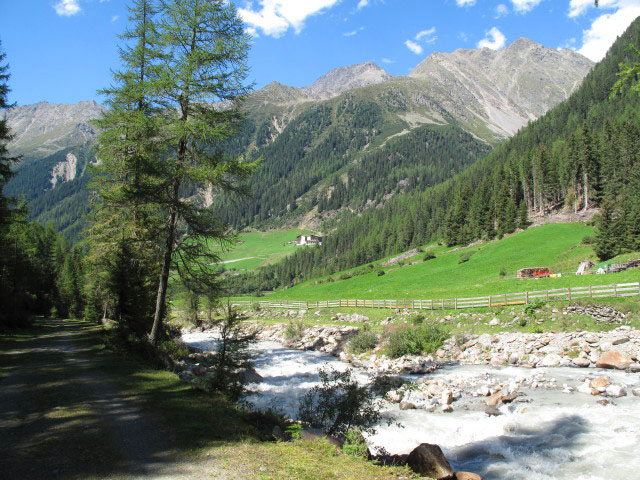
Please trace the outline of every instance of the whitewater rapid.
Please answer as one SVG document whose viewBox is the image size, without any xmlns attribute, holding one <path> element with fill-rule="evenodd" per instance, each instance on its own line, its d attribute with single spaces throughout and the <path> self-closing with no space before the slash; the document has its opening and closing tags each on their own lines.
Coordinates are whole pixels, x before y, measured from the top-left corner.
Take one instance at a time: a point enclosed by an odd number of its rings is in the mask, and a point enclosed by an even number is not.
<svg viewBox="0 0 640 480">
<path fill-rule="evenodd" d="M 476 472 L 486 479 L 523 480 L 608 480 L 620 478 L 635 478 L 640 469 L 640 398 L 631 395 L 631 389 L 640 387 L 640 375 L 610 370 L 598 372 L 626 389 L 628 396 L 613 399 L 613 405 L 600 405 L 597 397 L 575 392 L 568 394 L 562 392 L 564 385 L 577 388 L 587 374 L 595 374 L 596 369 L 558 368 L 523 369 L 515 367 L 497 368 L 486 366 L 459 365 L 438 370 L 426 376 L 446 380 L 474 382 L 494 377 L 507 384 L 519 378 L 542 374 L 548 379 L 555 379 L 559 388 L 549 390 L 520 388 L 528 402 L 501 406 L 502 416 L 490 417 L 479 409 L 469 408 L 469 402 L 453 402 L 454 412 L 448 413 L 412 409 L 400 411 L 397 404 L 387 404 L 386 413 L 403 426 L 378 425 L 377 433 L 367 439 L 375 446 L 381 446 L 391 453 L 407 453 L 421 443 L 436 443 L 441 447 L 455 470 Z M 259 394 L 248 399 L 257 409 L 273 408 L 295 419 L 299 400 L 309 389 L 318 384 L 317 370 L 323 366 L 343 370 L 349 366 L 333 357 L 318 352 L 293 350 L 268 340 L 254 345 L 256 356 L 255 369 L 265 380 L 254 388 Z M 185 343 L 206 351 L 215 349 L 215 335 L 206 332 L 183 335 Z M 369 378 L 362 370 L 354 369 L 358 379 L 364 382 Z"/>
</svg>

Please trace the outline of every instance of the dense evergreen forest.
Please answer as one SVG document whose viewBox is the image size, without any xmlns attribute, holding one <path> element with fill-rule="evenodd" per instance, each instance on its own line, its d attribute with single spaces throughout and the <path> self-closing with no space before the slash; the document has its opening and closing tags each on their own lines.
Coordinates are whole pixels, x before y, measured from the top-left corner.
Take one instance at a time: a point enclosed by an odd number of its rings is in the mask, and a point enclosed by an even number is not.
<svg viewBox="0 0 640 480">
<path fill-rule="evenodd" d="M 248 144 L 256 147 L 249 150 L 251 159 L 260 159 L 261 166 L 249 180 L 250 196 L 239 201 L 235 198 L 224 197 L 214 200 L 213 208 L 223 220 L 239 229 L 248 226 L 261 228 L 279 226 L 288 219 L 298 217 L 316 207 L 320 212 L 345 208 L 360 211 L 383 203 L 392 195 L 417 189 L 422 190 L 445 180 L 486 154 L 491 148 L 456 126 L 424 126 L 390 139 L 385 144 L 367 150 L 369 146 L 385 135 L 382 130 L 385 126 L 384 111 L 380 105 L 354 95 L 346 94 L 333 101 L 311 107 L 291 121 L 282 133 L 274 132 L 272 124 L 249 117 L 238 134 L 220 145 L 220 149 L 231 155 L 245 154 Z"/>
<path fill-rule="evenodd" d="M 383 207 L 344 220 L 319 248 L 305 249 L 277 264 L 263 268 L 256 277 L 237 277 L 234 283 L 237 292 L 257 291 L 292 285 L 308 279 L 359 265 L 436 240 L 444 239 L 449 245 L 466 244 L 477 239 L 492 239 L 528 226 L 530 216 L 541 215 L 563 208 L 573 212 L 599 206 L 603 213 L 595 219 L 598 227 L 595 250 L 603 260 L 622 252 L 640 248 L 640 154 L 640 97 L 637 92 L 624 88 L 613 91 L 621 63 L 636 64 L 638 57 L 630 45 L 640 45 L 640 19 L 636 19 L 624 35 L 617 40 L 604 59 L 588 75 L 581 86 L 569 99 L 523 129 L 488 155 L 451 180 L 432 188 L 395 197 Z"/>
</svg>

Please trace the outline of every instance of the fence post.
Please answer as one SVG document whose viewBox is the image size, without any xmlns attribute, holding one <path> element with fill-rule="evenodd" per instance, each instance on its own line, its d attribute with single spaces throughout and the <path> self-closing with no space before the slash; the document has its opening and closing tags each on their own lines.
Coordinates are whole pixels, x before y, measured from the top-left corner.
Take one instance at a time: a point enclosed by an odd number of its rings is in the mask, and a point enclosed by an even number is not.
<svg viewBox="0 0 640 480">
<path fill-rule="evenodd" d="M 549 302 L 549 290 L 547 290 L 546 293 L 546 301 Z"/>
<path fill-rule="evenodd" d="M 492 306 L 492 297 L 490 294 L 488 297 L 489 305 L 488 305 L 490 309 Z"/>
<path fill-rule="evenodd" d="M 526 300 L 525 301 L 526 304 L 530 303 L 529 302 L 529 293 L 527 290 L 525 293 Z"/>
<path fill-rule="evenodd" d="M 589 294 L 590 298 L 593 298 L 592 287 L 593 286 L 589 285 Z"/>
<path fill-rule="evenodd" d="M 618 296 L 617 289 L 617 284 L 614 284 L 614 296 L 616 297 Z"/>
<path fill-rule="evenodd" d="M 568 298 L 570 302 L 572 300 L 571 293 L 571 287 L 568 287 Z"/>
<path fill-rule="evenodd" d="M 442 310 L 444 310 L 444 306 L 445 304 L 444 300 L 446 299 L 442 298 Z"/>
<path fill-rule="evenodd" d="M 457 310 L 457 298 L 454 298 L 454 310 Z"/>
<path fill-rule="evenodd" d="M 505 292 L 504 297 L 504 305 L 507 306 L 507 295 Z"/>
</svg>

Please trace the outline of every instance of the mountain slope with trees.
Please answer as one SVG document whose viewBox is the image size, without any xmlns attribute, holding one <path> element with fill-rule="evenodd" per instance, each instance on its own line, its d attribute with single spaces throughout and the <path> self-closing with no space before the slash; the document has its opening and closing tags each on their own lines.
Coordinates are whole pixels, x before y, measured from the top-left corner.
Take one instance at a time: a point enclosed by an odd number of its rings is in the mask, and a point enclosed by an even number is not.
<svg viewBox="0 0 640 480">
<path fill-rule="evenodd" d="M 625 33 L 613 45 L 605 58 L 587 76 L 580 87 L 571 97 L 531 124 L 458 176 L 436 187 L 395 197 L 383 207 L 346 220 L 325 240 L 321 248 L 302 250 L 277 265 L 264 268 L 255 287 L 267 289 L 292 285 L 308 279 L 359 265 L 436 240 L 444 239 L 448 245 L 466 244 L 476 239 L 491 239 L 527 226 L 531 217 L 560 209 L 576 212 L 599 206 L 603 214 L 597 221 L 596 250 L 601 259 L 610 258 L 621 252 L 640 249 L 639 192 L 640 97 L 635 91 L 624 91 L 612 96 L 620 62 L 636 63 L 637 57 L 629 45 L 640 44 L 640 19 L 636 19 Z"/>
</svg>

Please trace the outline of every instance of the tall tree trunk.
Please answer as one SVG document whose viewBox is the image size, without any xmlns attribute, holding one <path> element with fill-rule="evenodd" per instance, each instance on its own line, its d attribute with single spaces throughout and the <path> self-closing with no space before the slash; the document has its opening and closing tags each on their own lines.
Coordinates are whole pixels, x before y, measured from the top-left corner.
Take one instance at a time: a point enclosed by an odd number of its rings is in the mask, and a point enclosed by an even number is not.
<svg viewBox="0 0 640 480">
<path fill-rule="evenodd" d="M 584 203 L 583 210 L 585 211 L 588 209 L 589 201 L 588 180 L 588 176 L 587 173 L 583 173 L 584 191 Z"/>
<path fill-rule="evenodd" d="M 165 312 L 165 306 L 167 289 L 170 270 L 173 254 L 176 234 L 177 214 L 177 209 L 175 205 L 171 209 L 163 263 L 159 282 L 153 326 L 149 338 L 150 342 L 155 345 L 158 341 Z M 179 180 L 174 180 L 173 191 L 174 199 L 177 203 L 179 192 Z"/>
</svg>

